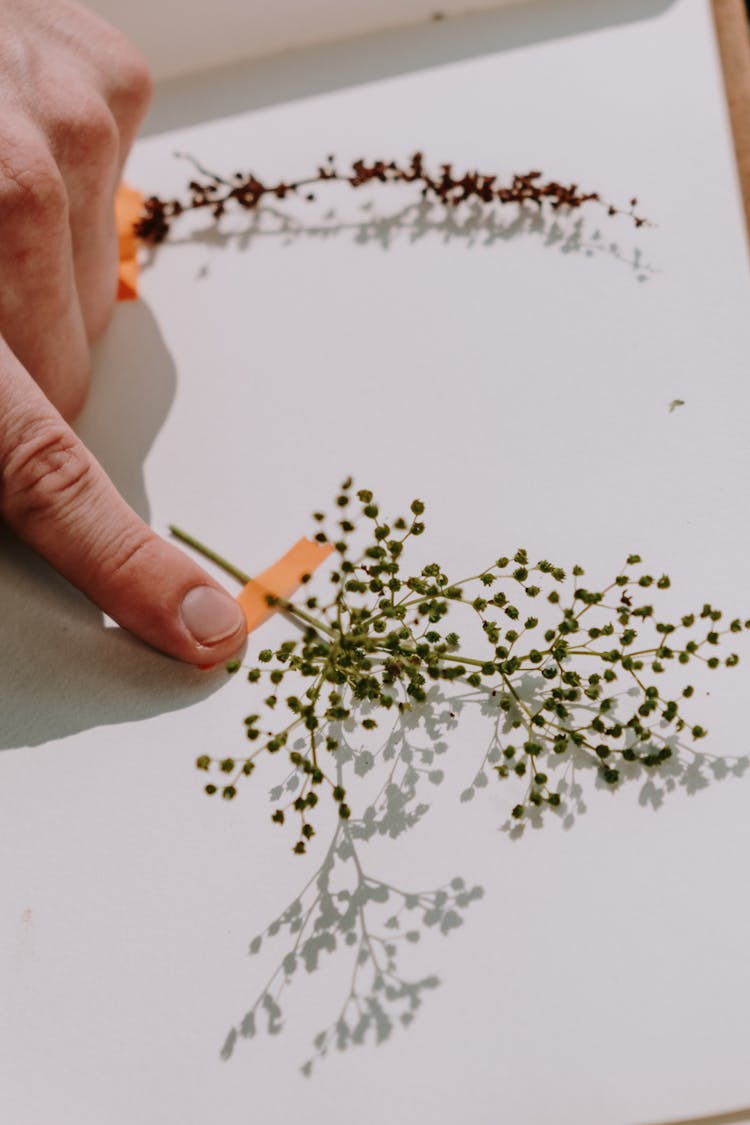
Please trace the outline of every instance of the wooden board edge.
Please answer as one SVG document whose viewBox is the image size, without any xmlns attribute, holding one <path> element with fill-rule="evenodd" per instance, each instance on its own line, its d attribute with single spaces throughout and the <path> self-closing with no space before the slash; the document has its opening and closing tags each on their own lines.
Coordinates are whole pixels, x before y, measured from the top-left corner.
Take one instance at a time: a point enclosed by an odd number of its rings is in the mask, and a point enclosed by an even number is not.
<svg viewBox="0 0 750 1125">
<path fill-rule="evenodd" d="M 719 50 L 721 59 L 745 213 L 747 233 L 750 238 L 750 34 L 744 0 L 711 0 Z"/>
</svg>

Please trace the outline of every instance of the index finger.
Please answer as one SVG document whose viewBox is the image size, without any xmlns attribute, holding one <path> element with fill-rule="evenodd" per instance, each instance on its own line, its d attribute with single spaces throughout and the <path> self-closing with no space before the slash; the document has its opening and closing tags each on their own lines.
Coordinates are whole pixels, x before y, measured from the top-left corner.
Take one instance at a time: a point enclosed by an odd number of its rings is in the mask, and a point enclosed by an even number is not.
<svg viewBox="0 0 750 1125">
<path fill-rule="evenodd" d="M 17 534 L 118 623 L 152 645 L 186 662 L 206 666 L 229 658 L 243 643 L 246 635 L 245 618 L 236 601 L 184 553 L 155 534 L 124 501 L 98 463 L 50 403 L 0 337 L 0 514 Z"/>
</svg>

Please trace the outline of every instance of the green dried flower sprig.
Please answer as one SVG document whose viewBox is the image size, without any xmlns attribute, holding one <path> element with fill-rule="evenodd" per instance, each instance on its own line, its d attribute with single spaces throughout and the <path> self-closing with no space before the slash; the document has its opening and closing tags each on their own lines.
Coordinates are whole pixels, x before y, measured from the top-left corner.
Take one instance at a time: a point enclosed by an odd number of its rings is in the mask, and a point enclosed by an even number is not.
<svg viewBox="0 0 750 1125">
<path fill-rule="evenodd" d="M 500 557 L 475 575 L 454 582 L 437 562 L 408 577 L 403 573 L 403 555 L 409 540 L 424 533 L 424 502 L 414 499 L 408 516 L 385 520 L 371 491 L 356 491 L 349 477 L 335 498 L 336 519 L 314 512 L 316 541 L 334 544 L 336 564 L 330 574 L 331 599 L 309 596 L 299 603 L 271 597 L 267 600 L 299 628 L 299 635 L 260 651 L 246 678 L 265 692 L 257 711 L 244 719 L 250 753 L 217 759 L 206 753 L 197 758 L 197 768 L 214 774 L 205 791 L 232 800 L 261 757 L 285 751 L 299 783 L 287 802 L 276 807 L 271 820 L 282 825 L 294 817 L 300 829 L 293 850 L 302 855 L 314 835 L 313 812 L 323 794 L 334 800 L 342 821 L 351 818 L 350 799 L 335 765 L 343 730 L 371 739 L 388 711 L 401 712 L 426 702 L 431 683 L 460 681 L 481 693 L 498 714 L 494 767 L 497 777 L 522 779 L 526 791 L 511 811 L 515 822 L 561 805 L 562 795 L 551 779 L 558 766 L 571 759 L 596 768 L 603 783 L 615 787 L 631 769 L 655 770 L 671 760 L 684 739 L 703 740 L 707 730 L 683 716 L 682 707 L 695 691 L 689 683 L 674 691 L 670 669 L 697 661 L 711 669 L 736 666 L 739 654 L 720 655 L 722 639 L 750 627 L 737 617 L 721 628 L 722 612 L 709 603 L 673 621 L 660 620 L 650 596 L 670 588 L 670 578 L 644 572 L 639 554 L 630 555 L 623 570 L 606 586 L 594 589 L 584 584 L 585 571 L 576 564 L 570 573 L 545 558 L 532 564 L 525 549 Z M 176 527 L 172 532 L 244 582 L 250 577 Z M 456 627 L 459 614 L 467 616 L 480 648 L 467 655 Z M 235 674 L 242 666 L 237 660 L 226 667 Z"/>
</svg>

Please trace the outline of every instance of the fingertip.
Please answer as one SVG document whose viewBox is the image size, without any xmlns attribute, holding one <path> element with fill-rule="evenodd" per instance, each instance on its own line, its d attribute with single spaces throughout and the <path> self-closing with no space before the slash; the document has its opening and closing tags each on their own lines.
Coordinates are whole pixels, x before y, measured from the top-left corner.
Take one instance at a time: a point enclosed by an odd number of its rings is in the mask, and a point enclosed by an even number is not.
<svg viewBox="0 0 750 1125">
<path fill-rule="evenodd" d="M 247 633 L 246 619 L 236 599 L 179 549 L 163 540 L 149 529 L 136 528 L 143 537 L 138 548 L 136 532 L 123 560 L 122 549 L 102 567 L 95 583 L 87 592 L 94 593 L 94 600 L 123 626 L 147 643 L 174 658 L 201 668 L 222 664 L 238 654 L 246 643 Z"/>
<path fill-rule="evenodd" d="M 184 595 L 180 608 L 180 614 L 183 624 L 199 645 L 212 647 L 227 641 L 239 634 L 244 624 L 244 616 L 239 605 L 228 593 L 211 585 L 204 584 L 195 586 Z"/>
<path fill-rule="evenodd" d="M 190 588 L 181 600 L 179 611 L 180 621 L 193 646 L 193 653 L 186 653 L 186 659 L 204 668 L 209 668 L 236 655 L 245 645 L 247 633 L 245 618 L 240 606 L 228 593 L 213 585 L 201 584 Z"/>
</svg>

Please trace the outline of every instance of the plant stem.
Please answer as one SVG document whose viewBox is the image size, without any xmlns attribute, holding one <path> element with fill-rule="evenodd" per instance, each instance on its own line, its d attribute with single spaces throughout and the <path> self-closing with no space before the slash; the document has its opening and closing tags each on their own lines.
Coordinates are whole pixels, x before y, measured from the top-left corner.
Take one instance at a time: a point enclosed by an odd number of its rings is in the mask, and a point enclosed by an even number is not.
<svg viewBox="0 0 750 1125">
<path fill-rule="evenodd" d="M 171 534 L 220 567 L 244 585 L 253 582 L 253 577 L 244 572 L 200 541 L 175 525 L 169 525 L 169 530 Z M 313 617 L 284 598 L 278 598 L 275 607 L 281 612 L 306 623 L 317 631 L 322 631 L 333 637 L 337 634 L 325 623 Z"/>
<path fill-rule="evenodd" d="M 242 571 L 203 543 L 176 526 L 169 524 L 169 530 L 171 534 L 223 569 L 244 585 L 252 581 L 251 576 Z"/>
<path fill-rule="evenodd" d="M 279 598 L 274 607 L 294 618 L 300 619 L 295 624 L 303 622 L 318 632 L 322 631 L 332 638 L 336 638 L 337 634 L 335 630 L 329 626 L 326 622 L 314 617 L 291 602 L 283 598 Z"/>
</svg>

